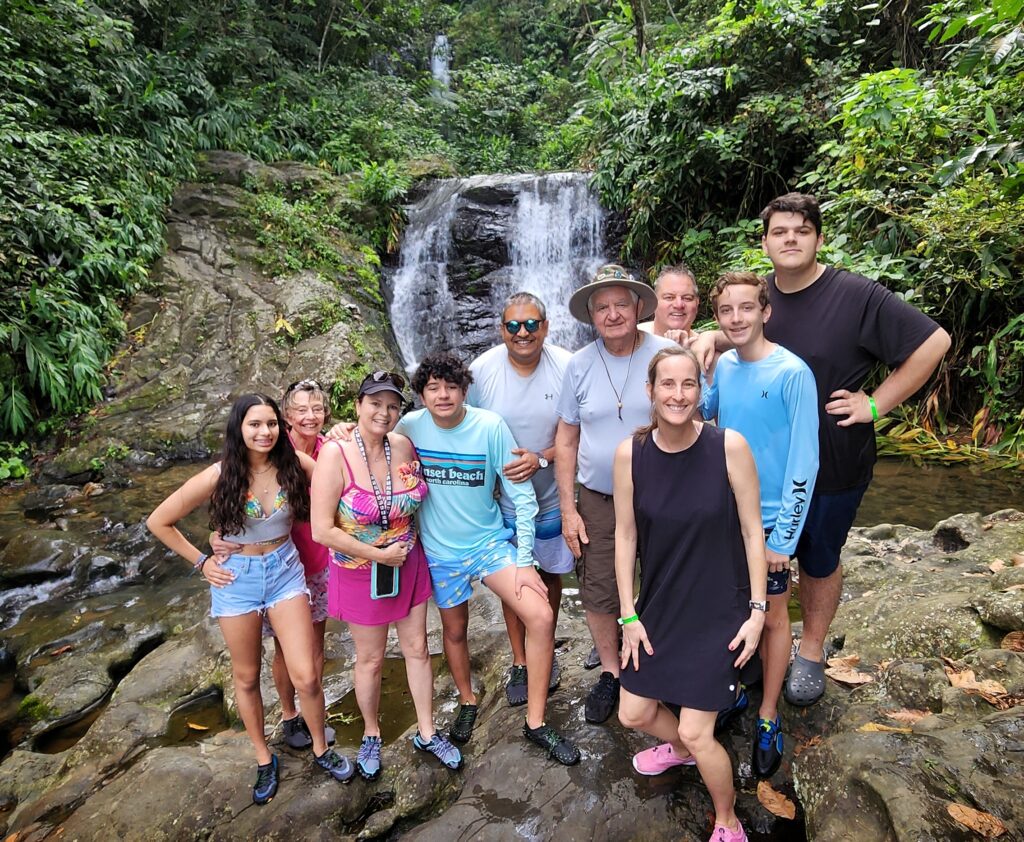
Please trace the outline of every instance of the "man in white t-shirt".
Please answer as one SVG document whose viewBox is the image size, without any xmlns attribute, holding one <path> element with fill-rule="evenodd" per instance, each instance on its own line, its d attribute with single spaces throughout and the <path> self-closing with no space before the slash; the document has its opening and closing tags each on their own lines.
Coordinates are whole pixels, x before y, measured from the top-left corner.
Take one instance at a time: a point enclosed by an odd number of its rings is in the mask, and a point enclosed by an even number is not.
<svg viewBox="0 0 1024 842">
<path fill-rule="evenodd" d="M 557 623 L 562 585 L 561 576 L 574 570 L 575 560 L 563 537 L 558 491 L 554 475 L 554 442 L 558 421 L 556 410 L 565 369 L 571 356 L 569 351 L 545 342 L 549 327 L 543 302 L 531 293 L 517 292 L 508 298 L 503 308 L 500 328 L 503 342 L 480 355 L 470 366 L 474 378 L 466 398 L 469 404 L 495 412 L 506 421 L 519 447 L 512 451 L 517 458 L 503 466 L 504 477 L 515 482 L 532 481 L 539 505 L 533 554 L 548 592 L 548 597 Z M 525 626 L 503 602 L 503 611 L 512 651 L 512 665 L 506 687 L 506 697 L 511 706 L 523 705 L 527 700 Z M 499 504 L 507 526 L 514 527 L 515 507 L 503 490 Z M 557 661 L 553 661 L 549 688 L 557 688 L 560 672 Z"/>
<path fill-rule="evenodd" d="M 681 263 L 664 267 L 658 274 L 655 284 L 655 293 L 657 297 L 657 304 L 652 321 L 643 322 L 638 325 L 640 330 L 676 341 L 686 347 L 696 334 L 692 329 L 699 305 L 699 295 L 694 274 L 688 267 Z"/>
</svg>

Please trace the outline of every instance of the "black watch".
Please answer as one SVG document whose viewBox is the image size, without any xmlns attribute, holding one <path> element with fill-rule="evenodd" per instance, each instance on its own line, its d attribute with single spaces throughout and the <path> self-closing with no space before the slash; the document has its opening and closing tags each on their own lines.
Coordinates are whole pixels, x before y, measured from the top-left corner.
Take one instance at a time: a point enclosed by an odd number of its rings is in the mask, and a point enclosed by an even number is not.
<svg viewBox="0 0 1024 842">
<path fill-rule="evenodd" d="M 752 600 L 748 602 L 748 607 L 752 610 L 758 610 L 767 613 L 768 609 L 768 601 L 754 601 Z"/>
</svg>

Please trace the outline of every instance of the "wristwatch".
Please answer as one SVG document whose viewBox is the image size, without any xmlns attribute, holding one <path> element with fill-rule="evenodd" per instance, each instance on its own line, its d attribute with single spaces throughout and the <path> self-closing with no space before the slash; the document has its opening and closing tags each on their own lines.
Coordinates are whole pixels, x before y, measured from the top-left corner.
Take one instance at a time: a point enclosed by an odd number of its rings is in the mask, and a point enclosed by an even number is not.
<svg viewBox="0 0 1024 842">
<path fill-rule="evenodd" d="M 753 610 L 758 610 L 766 613 L 768 610 L 768 601 L 754 601 L 752 600 L 748 602 L 748 607 Z"/>
<path fill-rule="evenodd" d="M 546 469 L 550 464 L 549 460 L 545 458 L 542 454 L 538 453 L 538 464 L 540 469 Z"/>
</svg>

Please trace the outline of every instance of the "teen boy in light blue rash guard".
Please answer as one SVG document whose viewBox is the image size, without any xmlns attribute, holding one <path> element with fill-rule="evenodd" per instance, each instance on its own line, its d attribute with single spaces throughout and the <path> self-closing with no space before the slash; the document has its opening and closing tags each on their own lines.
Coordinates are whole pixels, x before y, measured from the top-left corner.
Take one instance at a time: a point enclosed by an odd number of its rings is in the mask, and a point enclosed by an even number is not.
<svg viewBox="0 0 1024 842">
<path fill-rule="evenodd" d="M 533 565 L 534 519 L 539 511 L 532 483 L 515 483 L 502 475 L 502 467 L 510 461 L 517 446 L 507 425 L 496 413 L 464 405 L 472 375 L 465 363 L 449 354 L 436 354 L 421 361 L 411 383 L 426 407 L 405 417 L 396 429 L 410 437 L 418 451 L 429 491 L 419 511 L 420 533 L 442 622 L 444 651 L 460 697 L 460 708 L 448 733 L 456 743 L 469 741 L 479 709 L 472 685 L 467 635 L 468 609 L 473 579 L 479 579 L 513 611 L 526 628 L 527 706 L 523 737 L 544 749 L 548 756 L 568 766 L 580 762 L 579 750 L 544 721 L 554 644 L 554 621 L 546 587 Z M 494 494 L 496 480 L 514 503 L 518 548 L 509 543 L 514 531 L 504 526 L 500 508 Z"/>
<path fill-rule="evenodd" d="M 783 738 L 777 708 L 791 649 L 791 631 L 788 613 L 789 563 L 803 529 L 818 470 L 818 422 L 816 384 L 809 368 L 799 357 L 764 337 L 764 325 L 771 315 L 766 282 L 754 273 L 740 272 L 722 275 L 711 297 L 717 320 L 735 347 L 720 357 L 701 401 L 704 416 L 743 434 L 753 451 L 761 488 L 762 521 L 766 532 L 766 555 L 769 563 L 768 610 L 760 647 L 764 673 L 763 692 L 752 756 L 752 766 L 756 776 L 771 777 L 782 760 Z"/>
<path fill-rule="evenodd" d="M 500 481 L 502 494 L 514 507 L 518 545 L 516 567 L 533 567 L 534 519 L 538 512 L 536 497 L 531 483 L 514 483 L 503 477 L 501 469 L 517 445 L 506 423 L 497 414 L 487 410 L 465 405 L 465 417 L 455 428 L 438 428 L 426 408 L 410 413 L 399 422 L 396 431 L 409 437 L 416 445 L 429 493 L 420 511 L 419 521 L 424 548 L 431 560 L 458 561 L 477 555 L 495 541 L 510 542 L 514 530 L 504 527 L 501 508 L 494 496 L 495 481 Z"/>
</svg>

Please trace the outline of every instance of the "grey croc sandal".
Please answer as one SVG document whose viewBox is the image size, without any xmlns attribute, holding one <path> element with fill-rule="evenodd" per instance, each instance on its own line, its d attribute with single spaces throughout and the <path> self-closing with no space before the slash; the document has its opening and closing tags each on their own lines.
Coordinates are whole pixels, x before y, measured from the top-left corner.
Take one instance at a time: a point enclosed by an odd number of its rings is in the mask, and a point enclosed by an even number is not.
<svg viewBox="0 0 1024 842">
<path fill-rule="evenodd" d="M 825 663 L 812 661 L 796 653 L 784 689 L 784 696 L 787 702 L 793 705 L 802 707 L 812 705 L 821 699 L 825 692 Z"/>
</svg>

